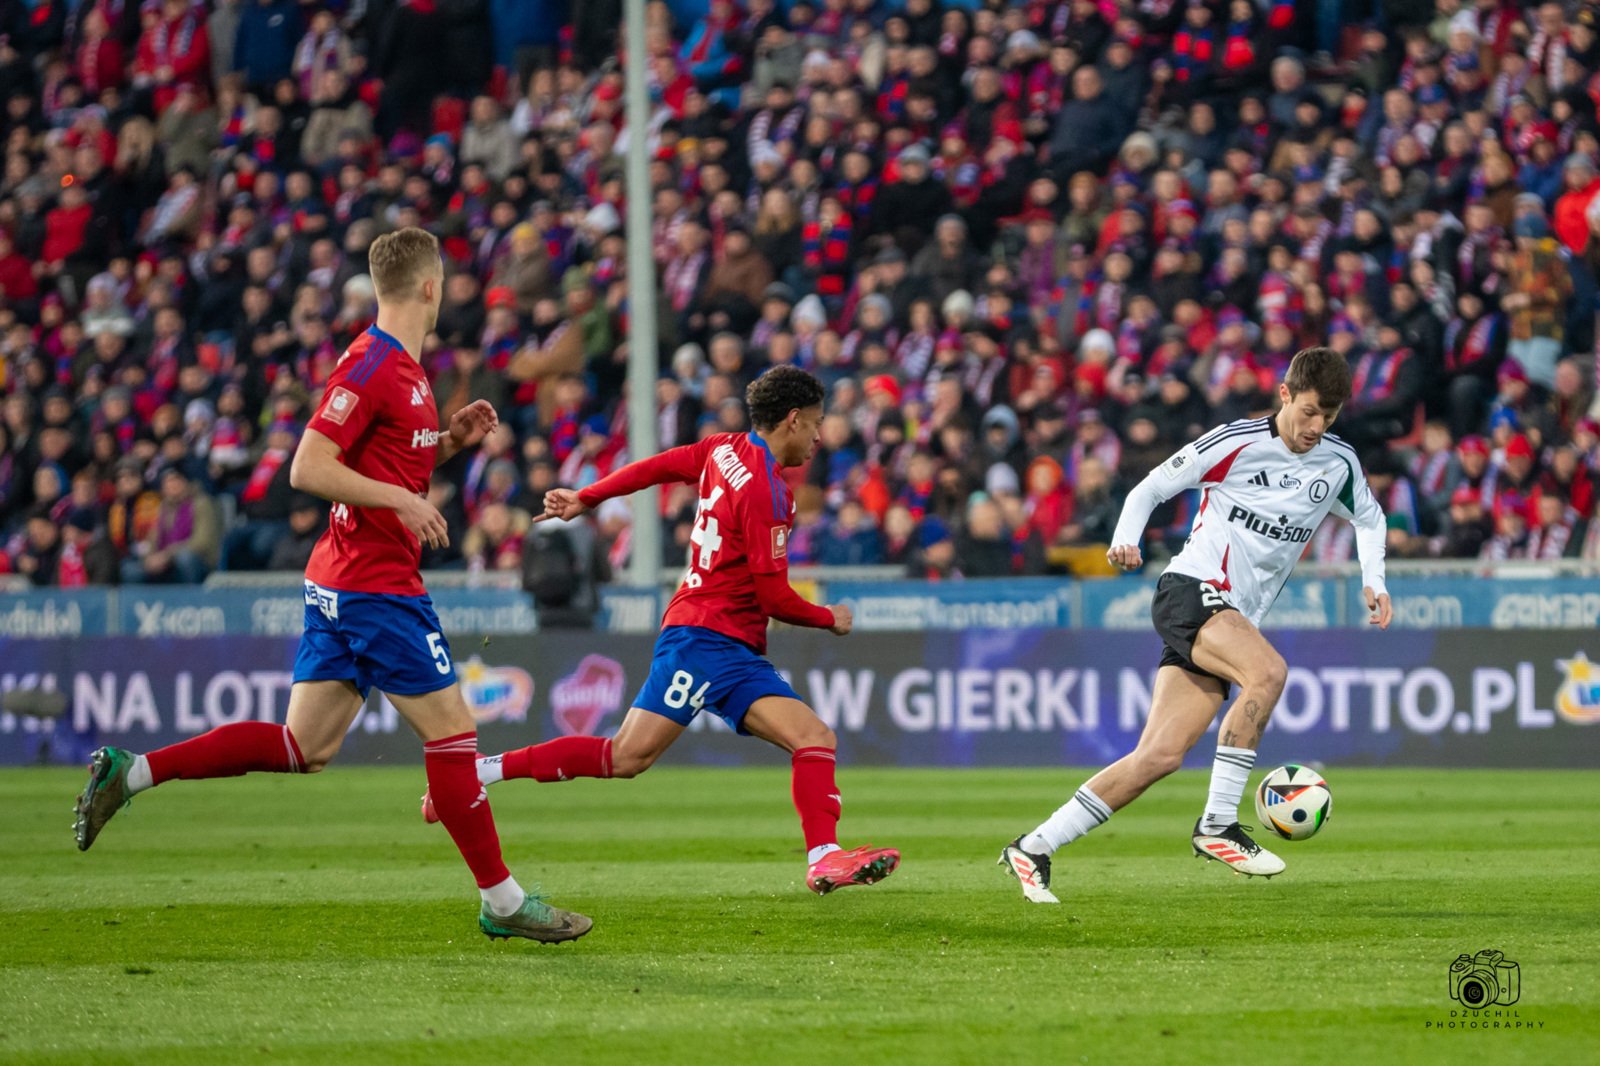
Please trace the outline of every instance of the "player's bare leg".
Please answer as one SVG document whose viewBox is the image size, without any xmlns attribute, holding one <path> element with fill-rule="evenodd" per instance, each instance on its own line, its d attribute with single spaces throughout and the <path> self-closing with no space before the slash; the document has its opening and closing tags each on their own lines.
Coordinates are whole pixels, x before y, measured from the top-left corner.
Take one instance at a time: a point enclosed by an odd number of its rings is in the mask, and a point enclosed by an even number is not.
<svg viewBox="0 0 1600 1066">
<path fill-rule="evenodd" d="M 477 881 L 483 901 L 479 921 L 481 930 L 491 938 L 522 937 L 544 942 L 574 940 L 589 931 L 593 922 L 587 917 L 550 906 L 537 891 L 525 892 L 505 866 L 485 787 L 479 781 L 476 766 L 476 725 L 456 683 L 421 696 L 389 695 L 397 709 L 424 742 L 425 764 L 432 803 Z"/>
<path fill-rule="evenodd" d="M 1149 715 L 1135 750 L 1097 773 L 1041 825 L 1003 849 L 999 863 L 1020 882 L 1026 900 L 1041 903 L 1060 902 L 1051 890 L 1051 857 L 1060 848 L 1095 829 L 1157 781 L 1178 769 L 1185 755 L 1203 735 L 1223 703 L 1222 682 L 1169 664 L 1158 670 Z"/>
<path fill-rule="evenodd" d="M 1097 773 L 1085 786 L 1113 813 L 1125 807 L 1156 782 L 1180 768 L 1185 755 L 1205 733 L 1224 701 L 1222 682 L 1170 664 L 1158 670 L 1152 696 L 1151 711 L 1133 752 Z"/>
<path fill-rule="evenodd" d="M 898 850 L 865 846 L 843 851 L 837 841 L 837 824 L 842 812 L 842 799 L 835 782 L 837 737 L 806 704 L 792 698 L 772 696 L 756 700 L 742 720 L 744 730 L 789 752 L 792 765 L 792 798 L 799 815 L 807 849 L 807 887 L 822 895 L 841 887 L 873 884 L 892 874 L 900 859 Z"/>
<path fill-rule="evenodd" d="M 303 758 L 305 773 L 319 773 L 336 755 L 365 702 L 355 685 L 349 681 L 301 681 L 292 685 L 286 719 L 287 727 L 296 740 Z"/>
<path fill-rule="evenodd" d="M 1242 688 L 1239 696 L 1222 720 L 1207 802 L 1191 838 L 1195 854 L 1225 863 L 1239 873 L 1270 877 L 1284 870 L 1283 860 L 1256 844 L 1238 822 L 1238 809 L 1267 722 L 1282 693 L 1288 669 L 1282 657 L 1254 625 L 1236 610 L 1217 613 L 1201 627 L 1192 649 L 1192 660 L 1203 669 L 1235 681 Z"/>
<path fill-rule="evenodd" d="M 642 708 L 631 708 L 617 732 L 609 741 L 609 773 L 602 776 L 633 778 L 649 769 L 655 762 L 683 733 L 686 727 L 664 716 Z"/>
<path fill-rule="evenodd" d="M 90 777 L 75 806 L 74 833 L 79 850 L 88 850 L 110 818 L 138 793 L 173 779 L 193 780 L 237 776 L 251 772 L 301 773 L 318 771 L 333 757 L 362 702 L 353 685 L 343 681 L 299 682 L 292 687 L 287 725 L 253 721 L 226 725 L 142 756 L 113 746 L 100 748 L 91 756 Z"/>
</svg>

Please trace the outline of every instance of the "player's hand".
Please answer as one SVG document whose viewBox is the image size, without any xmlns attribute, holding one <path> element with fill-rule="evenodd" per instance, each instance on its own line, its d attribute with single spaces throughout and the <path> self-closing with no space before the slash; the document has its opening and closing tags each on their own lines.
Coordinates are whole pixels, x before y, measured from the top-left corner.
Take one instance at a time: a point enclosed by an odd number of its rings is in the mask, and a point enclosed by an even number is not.
<svg viewBox="0 0 1600 1066">
<path fill-rule="evenodd" d="M 587 512 L 589 508 L 579 498 L 578 491 L 559 488 L 547 491 L 544 500 L 545 512 L 532 521 L 537 522 L 552 519 L 571 520 Z"/>
<path fill-rule="evenodd" d="M 834 622 L 829 631 L 841 636 L 848 635 L 853 629 L 853 613 L 850 607 L 846 605 L 829 605 L 828 609 L 833 613 Z"/>
<path fill-rule="evenodd" d="M 450 419 L 448 431 L 451 439 L 458 449 L 474 447 L 498 426 L 498 416 L 491 404 L 486 400 L 480 399 L 458 410 Z"/>
<path fill-rule="evenodd" d="M 1107 553 L 1108 562 L 1127 571 L 1138 570 L 1143 564 L 1142 556 L 1139 548 L 1134 545 L 1119 545 L 1111 548 Z"/>
<path fill-rule="evenodd" d="M 1375 595 L 1371 587 L 1363 587 L 1363 593 L 1369 612 L 1369 623 L 1385 630 L 1389 627 L 1393 616 L 1391 601 L 1390 597 L 1387 593 Z"/>
<path fill-rule="evenodd" d="M 404 525 L 425 547 L 442 548 L 449 544 L 447 523 L 436 507 L 421 496 L 405 493 L 401 501 L 394 509 Z"/>
</svg>

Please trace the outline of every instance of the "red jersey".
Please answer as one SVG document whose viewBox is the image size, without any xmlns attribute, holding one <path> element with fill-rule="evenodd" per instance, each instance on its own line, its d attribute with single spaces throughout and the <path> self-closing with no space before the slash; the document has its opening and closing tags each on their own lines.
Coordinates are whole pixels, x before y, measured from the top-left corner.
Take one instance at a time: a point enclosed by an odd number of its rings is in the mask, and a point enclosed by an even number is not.
<svg viewBox="0 0 1600 1066">
<path fill-rule="evenodd" d="M 757 598 L 756 576 L 775 575 L 787 582 L 788 542 L 793 523 L 794 499 L 771 450 L 757 434 L 720 434 L 630 465 L 578 492 L 587 507 L 656 483 L 699 481 L 699 502 L 692 533 L 686 577 L 668 606 L 662 627 L 695 626 L 719 632 L 765 653 L 769 614 Z M 801 602 L 795 615 L 784 620 L 823 628 L 833 624 L 831 611 Z"/>
<path fill-rule="evenodd" d="M 428 488 L 441 435 L 437 406 L 422 368 L 393 337 L 373 326 L 351 343 L 332 372 L 318 410 L 307 425 L 341 446 L 343 463 L 359 474 L 424 495 Z M 314 547 L 305 578 L 329 589 L 352 592 L 417 596 L 426 593 L 419 573 L 421 543 L 392 509 L 356 507 L 336 502 L 330 510 L 330 527 Z"/>
</svg>

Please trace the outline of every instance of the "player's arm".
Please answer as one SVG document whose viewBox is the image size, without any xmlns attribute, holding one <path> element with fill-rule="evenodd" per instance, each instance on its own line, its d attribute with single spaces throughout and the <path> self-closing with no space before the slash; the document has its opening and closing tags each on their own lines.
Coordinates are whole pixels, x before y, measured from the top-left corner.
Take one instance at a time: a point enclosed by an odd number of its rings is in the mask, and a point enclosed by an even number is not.
<svg viewBox="0 0 1600 1066">
<path fill-rule="evenodd" d="M 1204 466 L 1198 443 L 1190 443 L 1153 470 L 1132 489 L 1125 501 L 1112 537 L 1112 545 L 1107 554 L 1108 561 L 1127 570 L 1137 570 L 1143 563 L 1140 546 L 1151 515 L 1157 507 L 1184 491 L 1197 487 L 1201 482 Z"/>
<path fill-rule="evenodd" d="M 787 494 L 780 491 L 763 471 L 735 502 L 747 565 L 751 572 L 758 605 L 767 616 L 790 625 L 830 630 L 839 635 L 848 635 L 853 625 L 851 609 L 844 606 L 819 606 L 806 601 L 789 585 L 787 548 L 790 533 Z"/>
<path fill-rule="evenodd" d="M 1385 583 L 1385 561 L 1387 526 L 1384 512 L 1371 491 L 1365 478 L 1354 472 L 1344 491 L 1339 494 L 1331 509 L 1335 514 L 1352 522 L 1355 530 L 1356 548 L 1362 573 L 1363 593 L 1370 615 L 1370 623 L 1386 630 L 1392 619 L 1392 607 Z"/>
<path fill-rule="evenodd" d="M 850 608 L 842 605 L 817 606 L 804 599 L 789 585 L 786 566 L 782 572 L 754 572 L 753 577 L 758 604 L 767 616 L 790 625 L 812 628 L 827 629 L 839 635 L 847 635 L 853 627 L 853 616 Z"/>
<path fill-rule="evenodd" d="M 498 416 L 491 404 L 486 400 L 480 399 L 459 409 L 451 418 L 445 434 L 441 436 L 436 452 L 435 466 L 442 465 L 461 451 L 477 445 L 498 426 Z"/>
<path fill-rule="evenodd" d="M 333 502 L 355 507 L 393 509 L 404 524 L 422 543 L 431 547 L 448 546 L 448 527 L 440 513 L 424 498 L 411 493 L 401 486 L 380 481 L 358 473 L 343 463 L 341 446 L 317 430 L 308 428 L 302 437 L 291 464 L 290 479 L 292 487 Z"/>
<path fill-rule="evenodd" d="M 710 439 L 671 449 L 658 455 L 630 463 L 581 490 L 553 489 L 546 493 L 544 518 L 573 519 L 609 499 L 630 495 L 649 486 L 697 481 L 704 468 L 713 442 Z"/>
</svg>

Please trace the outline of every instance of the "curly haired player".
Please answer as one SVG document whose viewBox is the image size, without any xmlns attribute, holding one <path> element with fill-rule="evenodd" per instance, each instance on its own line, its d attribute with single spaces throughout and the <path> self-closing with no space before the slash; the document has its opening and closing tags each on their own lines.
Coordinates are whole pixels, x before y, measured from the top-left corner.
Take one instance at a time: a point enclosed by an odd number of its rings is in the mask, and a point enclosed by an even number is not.
<svg viewBox="0 0 1600 1066">
<path fill-rule="evenodd" d="M 741 734 L 760 737 L 792 754 L 792 791 L 807 849 L 807 886 L 821 895 L 849 885 L 870 885 L 888 876 L 900 862 L 897 850 L 869 847 L 841 850 L 836 838 L 842 800 L 835 782 L 835 736 L 765 657 L 768 618 L 848 635 L 853 621 L 849 607 L 810 605 L 789 586 L 787 547 L 795 510 L 791 493 L 778 470 L 807 463 L 817 446 L 825 392 L 816 377 L 796 368 L 780 365 L 751 383 L 746 396 L 753 433 L 717 435 L 628 465 L 583 490 L 555 489 L 546 494 L 544 518 L 572 519 L 605 501 L 658 484 L 698 481 L 699 498 L 686 577 L 667 609 L 648 677 L 614 738 L 568 737 L 478 760 L 478 776 L 486 784 L 517 777 L 552 783 L 579 777 L 632 778 L 644 772 L 673 744 L 700 710 L 716 714 Z M 432 792 L 423 799 L 424 818 L 436 821 Z"/>
</svg>

